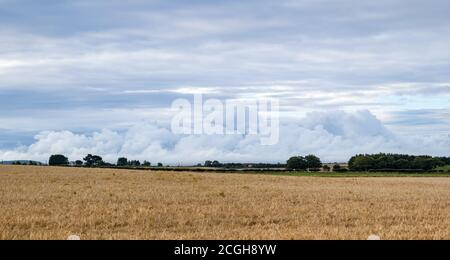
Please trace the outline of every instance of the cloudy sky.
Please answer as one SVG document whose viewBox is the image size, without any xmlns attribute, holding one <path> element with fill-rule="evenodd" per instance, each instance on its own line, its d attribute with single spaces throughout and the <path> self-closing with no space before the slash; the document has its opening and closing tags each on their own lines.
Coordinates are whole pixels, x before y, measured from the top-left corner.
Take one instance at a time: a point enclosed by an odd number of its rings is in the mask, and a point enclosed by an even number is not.
<svg viewBox="0 0 450 260">
<path fill-rule="evenodd" d="M 315 153 L 327 161 L 346 161 L 353 153 L 398 152 L 419 154 L 450 155 L 450 2 L 446 0 L 385 0 L 371 1 L 341 0 L 226 0 L 130 0 L 126 1 L 112 0 L 0 0 L 0 160 L 23 159 L 46 160 L 51 153 L 64 153 L 74 160 L 86 153 L 97 153 L 114 162 L 117 155 L 175 164 L 187 164 L 212 159 L 227 161 L 284 161 L 289 155 Z M 265 147 L 249 136 L 176 136 L 166 128 L 171 116 L 170 104 L 177 98 L 190 98 L 193 93 L 204 93 L 207 97 L 225 99 L 273 97 L 281 100 L 282 134 L 279 145 Z"/>
</svg>

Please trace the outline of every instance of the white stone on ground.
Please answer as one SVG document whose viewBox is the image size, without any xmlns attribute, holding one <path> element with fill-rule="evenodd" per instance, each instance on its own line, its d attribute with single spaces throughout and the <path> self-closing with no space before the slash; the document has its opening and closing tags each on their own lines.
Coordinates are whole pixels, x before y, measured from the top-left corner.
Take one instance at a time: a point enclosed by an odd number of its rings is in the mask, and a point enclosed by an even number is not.
<svg viewBox="0 0 450 260">
<path fill-rule="evenodd" d="M 70 235 L 67 240 L 75 241 L 80 240 L 82 239 L 78 236 L 76 235 Z"/>
<path fill-rule="evenodd" d="M 370 235 L 368 238 L 369 241 L 377 241 L 382 239 L 378 236 L 376 235 Z"/>
</svg>

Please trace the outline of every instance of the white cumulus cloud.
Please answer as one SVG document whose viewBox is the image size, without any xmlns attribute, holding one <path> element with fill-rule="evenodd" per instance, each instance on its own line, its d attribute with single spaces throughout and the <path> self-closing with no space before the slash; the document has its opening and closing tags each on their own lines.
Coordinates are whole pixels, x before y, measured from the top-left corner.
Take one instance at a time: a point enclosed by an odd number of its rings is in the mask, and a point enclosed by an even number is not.
<svg viewBox="0 0 450 260">
<path fill-rule="evenodd" d="M 159 162 L 175 165 L 189 165 L 213 159 L 225 162 L 283 162 L 292 155 L 318 154 L 325 162 L 346 161 L 351 156 L 358 153 L 370 153 L 385 152 L 438 155 L 448 155 L 450 144 L 450 137 L 442 135 L 401 136 L 389 130 L 370 112 L 366 110 L 350 113 L 341 111 L 321 112 L 311 113 L 297 122 L 282 123 L 280 127 L 280 140 L 278 144 L 271 146 L 262 146 L 258 136 L 227 135 L 223 136 L 213 135 L 193 135 L 189 136 L 175 135 L 167 128 L 151 123 L 138 123 L 124 132 L 120 132 L 106 129 L 89 135 L 73 133 L 69 131 L 49 131 L 40 133 L 35 137 L 36 142 L 29 146 L 0 151 L 0 160 L 7 160 L 30 159 L 44 161 L 52 154 L 65 154 L 72 160 L 82 159 L 88 153 L 102 155 L 106 161 L 115 162 L 119 156 L 125 156 L 131 159 L 147 160 L 154 163 Z"/>
</svg>

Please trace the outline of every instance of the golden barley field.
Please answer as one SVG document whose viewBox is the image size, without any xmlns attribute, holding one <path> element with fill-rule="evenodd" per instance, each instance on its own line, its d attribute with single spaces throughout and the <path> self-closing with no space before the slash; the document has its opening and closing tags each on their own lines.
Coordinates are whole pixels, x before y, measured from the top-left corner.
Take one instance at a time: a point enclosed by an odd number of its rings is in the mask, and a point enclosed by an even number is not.
<svg viewBox="0 0 450 260">
<path fill-rule="evenodd" d="M 0 166 L 0 239 L 64 239 L 74 234 L 86 239 L 262 239 L 365 239 L 373 233 L 384 239 L 450 239 L 450 178 L 333 178 L 265 176 L 256 175 L 179 173 L 98 169 L 86 169 L 16 166 Z"/>
</svg>

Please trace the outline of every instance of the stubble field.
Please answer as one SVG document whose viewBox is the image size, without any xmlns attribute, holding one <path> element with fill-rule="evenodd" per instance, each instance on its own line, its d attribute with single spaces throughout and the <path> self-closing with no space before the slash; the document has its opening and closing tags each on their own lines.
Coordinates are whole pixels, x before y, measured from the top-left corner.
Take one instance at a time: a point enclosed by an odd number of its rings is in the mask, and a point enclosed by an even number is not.
<svg viewBox="0 0 450 260">
<path fill-rule="evenodd" d="M 373 233 L 384 239 L 450 239 L 450 178 L 336 178 L 211 174 L 157 172 L 121 170 L 10 166 L 0 166 L 0 239 L 66 239 L 70 235 L 77 235 L 84 239 L 365 239 Z"/>
</svg>

